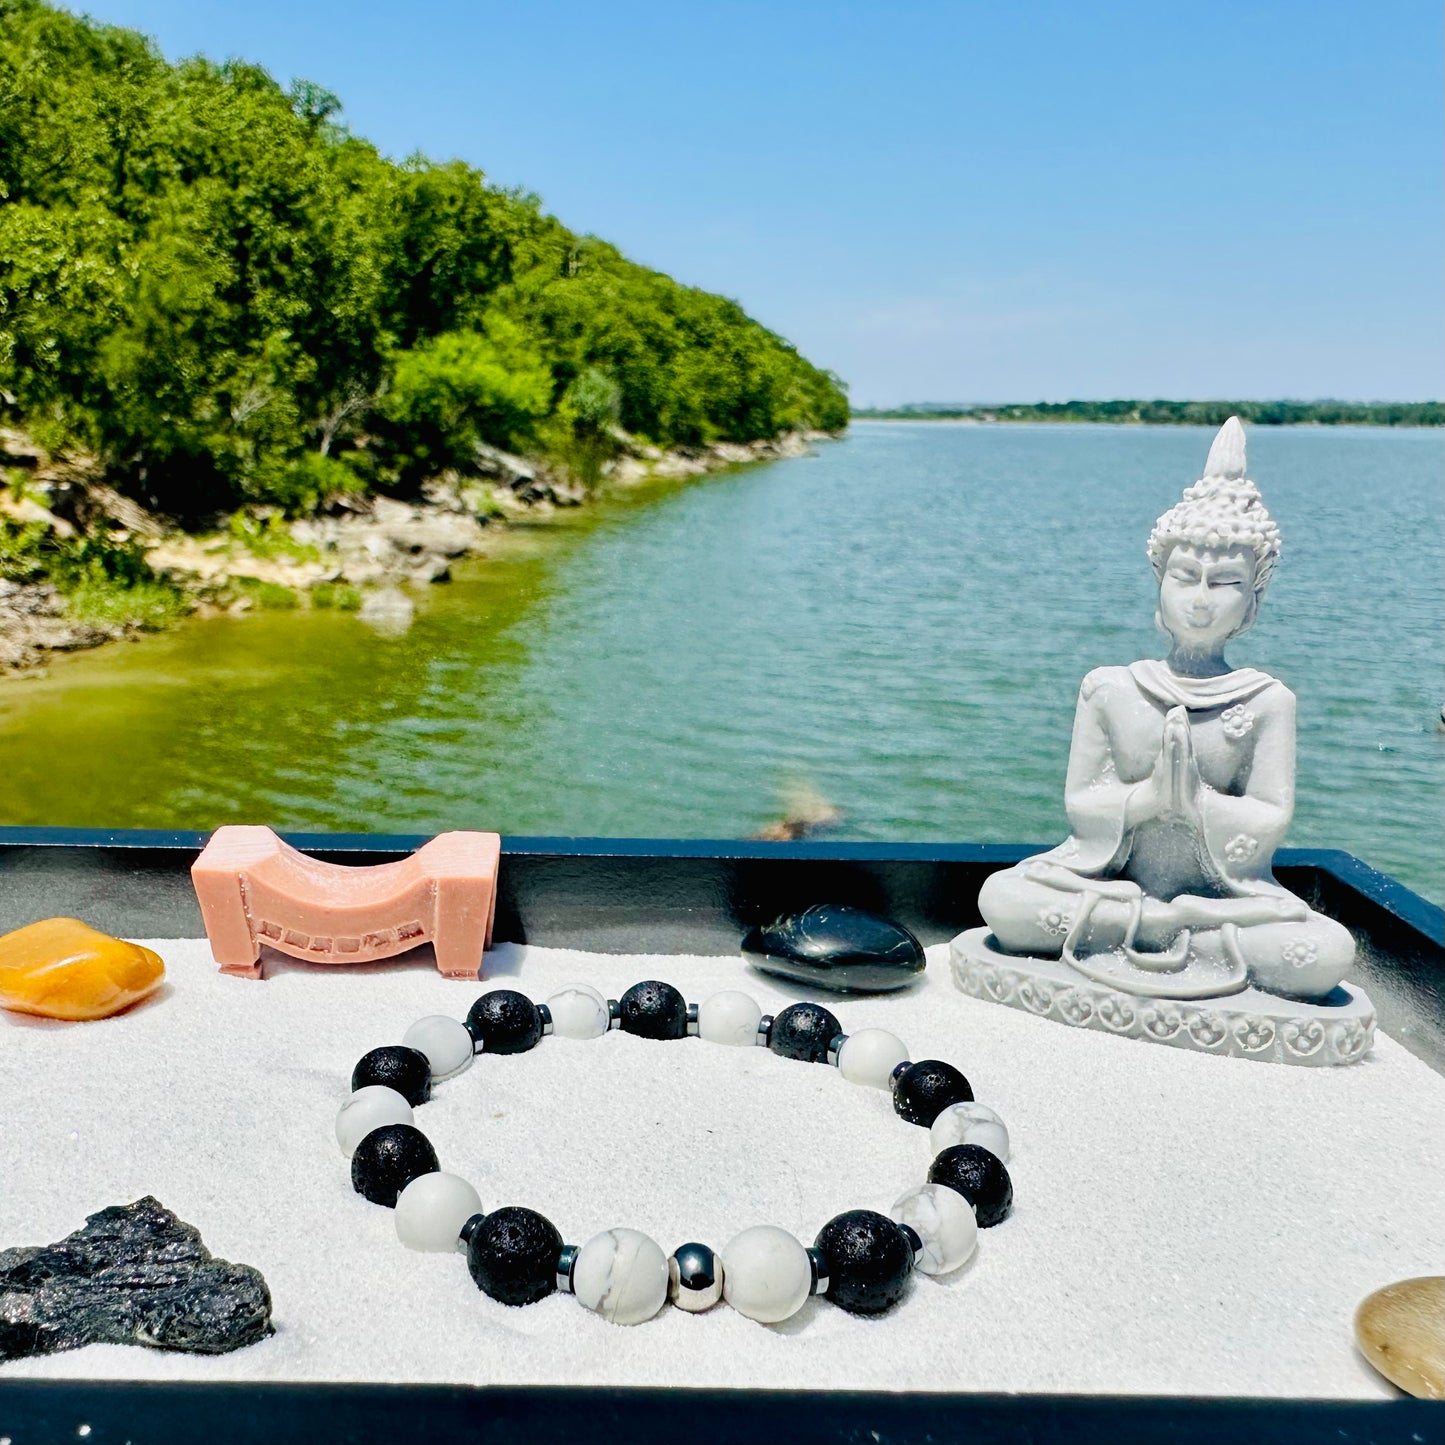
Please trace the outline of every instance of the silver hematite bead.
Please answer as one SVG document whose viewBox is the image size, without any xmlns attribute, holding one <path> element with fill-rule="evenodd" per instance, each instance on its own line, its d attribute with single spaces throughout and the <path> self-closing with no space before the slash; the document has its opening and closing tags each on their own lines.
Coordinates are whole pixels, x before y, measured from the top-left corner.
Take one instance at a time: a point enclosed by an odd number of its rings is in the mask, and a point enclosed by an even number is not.
<svg viewBox="0 0 1445 1445">
<path fill-rule="evenodd" d="M 812 1275 L 810 1293 L 814 1295 L 825 1295 L 829 1289 L 830 1279 L 829 1265 L 826 1257 L 820 1248 L 815 1246 L 806 1248 Z"/>
<path fill-rule="evenodd" d="M 572 1276 L 579 1250 L 577 1245 L 564 1245 L 559 1253 L 556 1269 L 556 1287 L 559 1292 L 571 1293 L 573 1289 Z"/>
<path fill-rule="evenodd" d="M 680 1246 L 669 1259 L 669 1298 L 674 1305 L 687 1312 L 699 1312 L 709 1309 L 721 1299 L 723 1287 L 723 1266 L 721 1260 L 712 1249 L 703 1244 L 692 1242 Z"/>
</svg>

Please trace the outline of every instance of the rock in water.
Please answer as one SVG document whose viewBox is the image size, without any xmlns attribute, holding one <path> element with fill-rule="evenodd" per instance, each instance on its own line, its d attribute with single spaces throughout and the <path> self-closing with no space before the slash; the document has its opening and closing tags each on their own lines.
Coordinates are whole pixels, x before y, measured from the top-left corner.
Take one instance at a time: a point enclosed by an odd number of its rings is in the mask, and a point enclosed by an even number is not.
<svg viewBox="0 0 1445 1445">
<path fill-rule="evenodd" d="M 33 923 L 0 937 L 0 1008 L 66 1020 L 94 1020 L 117 1013 L 152 993 L 164 978 L 164 964 L 157 954 L 144 947 L 111 937 L 74 918 L 52 918 Z"/>
<path fill-rule="evenodd" d="M 196 1230 L 148 1196 L 132 1204 L 106 1208 L 88 1218 L 84 1227 L 54 1245 L 0 1250 L 0 1362 L 100 1343 L 140 1344 L 160 1349 L 209 1354 L 228 1352 L 253 1343 L 270 1333 L 271 1301 L 267 1285 L 257 1269 L 212 1258 Z"/>
<path fill-rule="evenodd" d="M 843 992 L 870 992 L 896 990 L 909 984 L 925 967 L 924 951 L 910 931 L 885 918 L 845 904 L 818 904 L 798 913 L 783 915 L 771 923 L 753 928 L 742 941 L 743 955 L 760 970 L 828 990 Z"/>
<path fill-rule="evenodd" d="M 1388 1285 L 1365 1298 L 1355 1314 L 1355 1335 L 1365 1358 L 1393 1383 L 1415 1397 L 1436 1400 L 1445 1399 L 1445 1277 L 1418 1277 Z"/>
</svg>

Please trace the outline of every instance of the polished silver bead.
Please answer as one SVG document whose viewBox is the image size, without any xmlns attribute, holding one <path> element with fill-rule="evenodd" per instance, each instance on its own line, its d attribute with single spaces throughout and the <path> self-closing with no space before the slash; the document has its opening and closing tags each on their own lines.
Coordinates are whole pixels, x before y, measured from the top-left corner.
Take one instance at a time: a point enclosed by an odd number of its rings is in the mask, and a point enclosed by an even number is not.
<svg viewBox="0 0 1445 1445">
<path fill-rule="evenodd" d="M 687 1004 L 686 1024 L 686 1031 L 689 1036 L 697 1036 L 699 1032 L 699 1006 L 695 1003 Z"/>
<path fill-rule="evenodd" d="M 821 1250 L 815 1246 L 806 1248 L 811 1272 L 811 1282 L 810 1293 L 814 1295 L 825 1295 L 829 1287 L 829 1277 L 827 1261 Z"/>
<path fill-rule="evenodd" d="M 609 1016 L 609 1030 L 616 1030 L 620 1028 L 621 1020 L 621 1011 L 620 1002 L 615 999 L 607 1000 Z"/>
<path fill-rule="evenodd" d="M 554 1029 L 553 1018 L 550 1008 L 545 1004 L 536 1005 L 541 1027 L 542 1036 L 552 1035 Z"/>
<path fill-rule="evenodd" d="M 681 1245 L 668 1260 L 669 1277 L 668 1297 L 675 1306 L 687 1312 L 700 1312 L 713 1306 L 721 1299 L 723 1290 L 723 1265 L 715 1251 L 703 1244 L 693 1242 Z"/>
<path fill-rule="evenodd" d="M 845 1034 L 838 1034 L 830 1042 L 827 1049 L 826 1062 L 832 1066 L 837 1066 L 843 1045 L 849 1037 Z"/>
<path fill-rule="evenodd" d="M 559 1254 L 556 1267 L 556 1287 L 559 1292 L 573 1292 L 572 1277 L 579 1250 L 577 1245 L 564 1245 Z"/>
<path fill-rule="evenodd" d="M 768 1046 L 770 1032 L 773 1022 L 773 1015 L 763 1015 L 759 1021 L 755 1041 L 758 1046 L 764 1047 Z"/>
</svg>

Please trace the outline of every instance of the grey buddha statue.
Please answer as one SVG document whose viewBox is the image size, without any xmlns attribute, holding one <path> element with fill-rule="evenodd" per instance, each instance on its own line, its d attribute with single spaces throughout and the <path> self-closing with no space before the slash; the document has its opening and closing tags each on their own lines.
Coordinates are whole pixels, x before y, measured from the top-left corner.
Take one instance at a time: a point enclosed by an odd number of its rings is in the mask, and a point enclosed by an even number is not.
<svg viewBox="0 0 1445 1445">
<path fill-rule="evenodd" d="M 1239 420 L 1231 417 L 1213 441 L 1203 475 L 1155 525 L 1146 550 L 1159 586 L 1157 621 L 1172 643 L 1167 658 L 1097 668 L 1084 678 L 1077 705 L 1064 795 L 1071 835 L 1062 845 L 988 877 L 978 902 L 991 939 L 974 941 L 970 954 L 1058 959 L 1071 976 L 1119 994 L 1177 1000 L 1216 998 L 1252 989 L 1293 1000 L 1334 1000 L 1355 953 L 1351 933 L 1286 890 L 1271 874 L 1273 855 L 1292 821 L 1295 781 L 1295 695 L 1266 672 L 1227 665 L 1224 647 L 1254 623 L 1280 553 L 1279 531 L 1245 472 L 1245 435 Z"/>
</svg>

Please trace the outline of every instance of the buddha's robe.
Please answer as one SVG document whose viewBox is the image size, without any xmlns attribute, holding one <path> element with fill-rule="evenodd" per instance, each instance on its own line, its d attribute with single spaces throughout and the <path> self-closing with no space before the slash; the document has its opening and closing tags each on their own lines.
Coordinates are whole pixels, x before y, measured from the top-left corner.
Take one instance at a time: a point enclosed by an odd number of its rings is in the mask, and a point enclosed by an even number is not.
<svg viewBox="0 0 1445 1445">
<path fill-rule="evenodd" d="M 999 944 L 1008 952 L 1063 957 L 1088 972 L 1088 955 L 1119 950 L 1138 967 L 1123 970 L 1128 991 L 1167 995 L 1170 951 L 1218 956 L 1225 967 L 1218 993 L 1242 988 L 1248 974 L 1261 988 L 1298 997 L 1322 997 L 1340 982 L 1353 957 L 1353 939 L 1339 924 L 1310 910 L 1272 878 L 1271 860 L 1291 821 L 1294 793 L 1294 695 L 1283 684 L 1260 670 L 1242 669 L 1205 680 L 1179 676 L 1158 660 L 1089 672 L 1080 688 L 1064 799 L 1072 833 L 1062 845 L 990 877 L 980 895 L 980 910 Z M 1199 778 L 1196 820 L 1155 818 L 1128 826 L 1128 797 L 1155 770 L 1170 713 L 1186 718 Z M 1251 922 L 1223 922 L 1242 910 L 1221 907 L 1218 927 L 1196 924 L 1189 935 L 1141 943 L 1137 936 L 1145 897 L 1168 902 L 1183 895 L 1204 899 L 1258 899 Z"/>
</svg>

